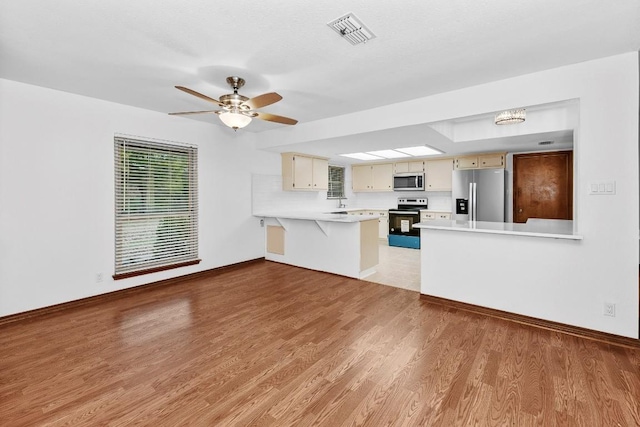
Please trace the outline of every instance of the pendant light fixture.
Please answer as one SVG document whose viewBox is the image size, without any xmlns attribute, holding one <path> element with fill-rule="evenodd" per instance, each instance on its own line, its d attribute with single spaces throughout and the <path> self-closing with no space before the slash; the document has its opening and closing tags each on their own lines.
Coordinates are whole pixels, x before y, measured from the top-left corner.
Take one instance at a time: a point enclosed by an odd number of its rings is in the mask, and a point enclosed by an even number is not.
<svg viewBox="0 0 640 427">
<path fill-rule="evenodd" d="M 512 110 L 507 110 L 500 113 L 495 116 L 495 124 L 498 125 L 512 124 L 521 123 L 525 121 L 525 109 L 516 109 Z"/>
</svg>

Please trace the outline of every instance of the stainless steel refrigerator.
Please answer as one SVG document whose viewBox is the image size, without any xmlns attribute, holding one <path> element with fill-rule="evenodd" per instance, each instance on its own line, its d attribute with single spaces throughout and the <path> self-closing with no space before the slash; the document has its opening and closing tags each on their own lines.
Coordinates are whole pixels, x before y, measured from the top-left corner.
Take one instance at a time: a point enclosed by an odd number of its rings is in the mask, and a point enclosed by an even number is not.
<svg viewBox="0 0 640 427">
<path fill-rule="evenodd" d="M 505 218 L 505 169 L 477 169 L 473 170 L 453 170 L 452 185 L 452 212 L 454 220 L 504 222 Z"/>
</svg>

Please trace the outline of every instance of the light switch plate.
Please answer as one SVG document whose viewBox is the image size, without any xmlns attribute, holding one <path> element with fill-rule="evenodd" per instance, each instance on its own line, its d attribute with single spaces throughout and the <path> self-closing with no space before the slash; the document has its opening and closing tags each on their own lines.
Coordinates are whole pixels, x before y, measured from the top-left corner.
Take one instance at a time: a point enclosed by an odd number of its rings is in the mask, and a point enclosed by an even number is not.
<svg viewBox="0 0 640 427">
<path fill-rule="evenodd" d="M 597 182 L 593 182 L 589 184 L 589 195 L 616 195 L 616 181 L 599 181 Z"/>
</svg>

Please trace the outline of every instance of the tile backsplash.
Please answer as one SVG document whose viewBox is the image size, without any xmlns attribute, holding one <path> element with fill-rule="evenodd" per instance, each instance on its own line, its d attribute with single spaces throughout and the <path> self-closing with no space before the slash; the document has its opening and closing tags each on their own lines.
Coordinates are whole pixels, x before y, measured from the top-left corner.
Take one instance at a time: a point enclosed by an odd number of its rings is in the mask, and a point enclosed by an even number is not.
<svg viewBox="0 0 640 427">
<path fill-rule="evenodd" d="M 282 175 L 276 175 L 252 174 L 252 213 L 259 213 L 281 211 L 303 211 L 324 212 L 336 210 L 338 206 L 338 199 L 326 199 L 326 191 L 309 192 L 301 191 L 282 191 Z M 428 209 L 450 211 L 452 206 L 451 192 L 387 192 L 355 193 L 351 192 L 351 182 L 346 180 L 345 185 L 346 197 L 343 201 L 347 208 L 368 208 L 389 209 L 397 206 L 397 199 L 401 197 L 416 198 L 428 198 Z"/>
</svg>

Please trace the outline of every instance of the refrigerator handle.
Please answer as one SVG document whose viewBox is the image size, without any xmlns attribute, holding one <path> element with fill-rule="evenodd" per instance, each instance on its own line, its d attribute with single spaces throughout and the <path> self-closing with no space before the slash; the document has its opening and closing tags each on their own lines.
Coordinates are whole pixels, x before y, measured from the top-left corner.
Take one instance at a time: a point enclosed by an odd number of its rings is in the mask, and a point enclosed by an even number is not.
<svg viewBox="0 0 640 427">
<path fill-rule="evenodd" d="M 476 221 L 477 219 L 477 183 L 474 182 L 472 185 L 473 185 L 473 204 L 472 208 L 473 212 L 473 221 Z"/>
<path fill-rule="evenodd" d="M 473 221 L 475 219 L 474 216 L 474 209 L 473 209 L 475 201 L 474 198 L 474 183 L 470 181 L 469 186 L 469 198 L 468 205 L 469 203 L 468 210 L 468 215 L 469 221 Z"/>
</svg>

